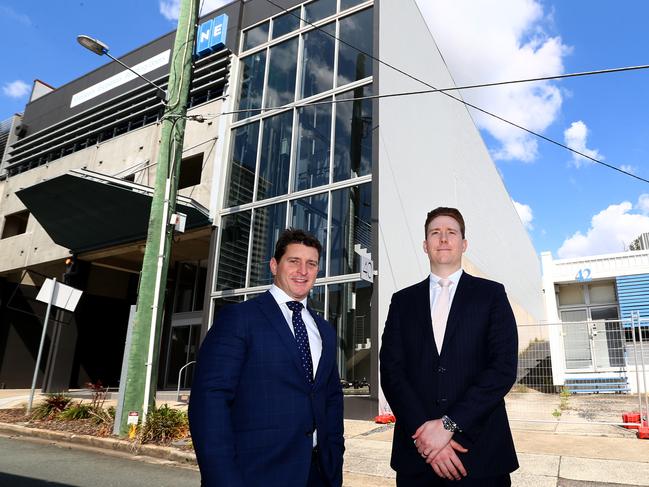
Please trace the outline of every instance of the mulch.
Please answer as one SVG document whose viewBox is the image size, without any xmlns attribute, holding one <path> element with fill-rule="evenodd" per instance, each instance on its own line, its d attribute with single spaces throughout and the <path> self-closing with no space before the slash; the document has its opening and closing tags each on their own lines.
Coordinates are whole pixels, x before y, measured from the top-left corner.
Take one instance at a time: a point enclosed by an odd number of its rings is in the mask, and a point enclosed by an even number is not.
<svg viewBox="0 0 649 487">
<path fill-rule="evenodd" d="M 98 424 L 92 419 L 66 420 L 51 419 L 39 420 L 27 420 L 24 409 L 21 408 L 17 409 L 0 409 L 0 422 L 15 424 L 19 424 L 26 427 L 43 429 L 102 437 L 110 436 L 112 432 L 112 425 Z"/>
</svg>

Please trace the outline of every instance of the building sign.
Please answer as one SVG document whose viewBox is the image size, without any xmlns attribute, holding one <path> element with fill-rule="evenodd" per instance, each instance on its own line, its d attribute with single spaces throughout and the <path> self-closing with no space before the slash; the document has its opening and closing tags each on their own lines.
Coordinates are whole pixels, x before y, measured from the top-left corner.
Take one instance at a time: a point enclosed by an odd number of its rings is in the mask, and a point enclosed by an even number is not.
<svg viewBox="0 0 649 487">
<path fill-rule="evenodd" d="M 579 282 L 583 282 L 590 281 L 591 279 L 591 269 L 587 268 L 583 268 L 578 271 L 575 277 L 575 280 Z"/>
<path fill-rule="evenodd" d="M 197 35 L 196 55 L 199 57 L 221 49 L 225 46 L 228 23 L 228 18 L 227 14 L 222 14 L 199 25 Z"/>
<path fill-rule="evenodd" d="M 130 81 L 137 78 L 136 74 L 128 70 L 125 70 L 73 95 L 70 104 L 70 109 L 105 93 Z M 133 70 L 141 75 L 144 75 L 169 63 L 170 54 L 170 50 L 167 50 L 132 67 Z"/>
</svg>

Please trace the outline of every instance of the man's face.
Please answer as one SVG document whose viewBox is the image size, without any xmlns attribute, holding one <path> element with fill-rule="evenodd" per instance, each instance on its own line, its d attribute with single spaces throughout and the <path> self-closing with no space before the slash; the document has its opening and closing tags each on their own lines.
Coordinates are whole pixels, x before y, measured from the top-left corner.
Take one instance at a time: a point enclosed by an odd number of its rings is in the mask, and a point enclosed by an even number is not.
<svg viewBox="0 0 649 487">
<path fill-rule="evenodd" d="M 426 234 L 426 239 L 423 243 L 423 248 L 429 259 L 432 271 L 437 274 L 436 269 L 442 269 L 454 271 L 460 268 L 462 256 L 467 247 L 467 242 L 462 236 L 459 223 L 454 218 L 447 216 L 438 216 L 429 223 Z"/>
<path fill-rule="evenodd" d="M 275 258 L 271 258 L 270 265 L 271 271 L 274 277 L 274 283 L 281 289 L 294 299 L 300 301 L 306 298 L 314 284 L 318 271 L 319 255 L 317 249 L 298 243 L 292 243 L 287 246 L 284 254 L 278 263 Z"/>
</svg>

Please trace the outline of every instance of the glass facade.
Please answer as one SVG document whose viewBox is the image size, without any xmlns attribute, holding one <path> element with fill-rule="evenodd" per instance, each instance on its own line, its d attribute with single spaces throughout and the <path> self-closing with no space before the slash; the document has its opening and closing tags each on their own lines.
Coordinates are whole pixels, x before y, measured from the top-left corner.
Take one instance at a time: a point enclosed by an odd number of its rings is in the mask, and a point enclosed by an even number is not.
<svg viewBox="0 0 649 487">
<path fill-rule="evenodd" d="M 372 65 L 368 57 L 372 51 L 373 8 L 369 7 L 349 14 L 346 10 L 361 3 L 357 1 L 317 0 L 291 10 L 298 16 L 282 13 L 244 32 L 239 77 L 235 82 L 238 110 L 229 138 L 228 182 L 224 194 L 212 297 L 215 311 L 228 302 L 250 298 L 273 282 L 269 267 L 278 234 L 288 226 L 304 229 L 314 234 L 323 245 L 317 282 L 309 298 L 309 305 L 336 326 L 339 342 L 338 365 L 348 393 L 367 393 L 371 368 L 370 307 L 373 284 L 360 280 L 360 249 L 372 252 L 372 151 L 373 125 L 372 100 L 362 98 L 372 95 Z M 360 53 L 336 39 L 336 35 L 361 49 Z M 316 28 L 310 24 L 324 19 L 328 22 Z"/>
</svg>

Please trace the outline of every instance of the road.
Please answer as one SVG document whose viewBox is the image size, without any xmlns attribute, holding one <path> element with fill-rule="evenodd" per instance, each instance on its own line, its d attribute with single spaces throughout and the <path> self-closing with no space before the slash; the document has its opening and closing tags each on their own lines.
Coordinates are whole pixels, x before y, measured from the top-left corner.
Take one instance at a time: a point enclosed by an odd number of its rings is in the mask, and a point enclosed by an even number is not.
<svg viewBox="0 0 649 487">
<path fill-rule="evenodd" d="M 182 467 L 163 462 L 155 464 L 129 459 L 128 455 L 116 453 L 109 455 L 91 450 L 70 449 L 63 444 L 54 444 L 50 441 L 0 437 L 0 486 L 5 487 L 147 487 L 200 487 L 200 475 L 196 469 Z"/>
</svg>

